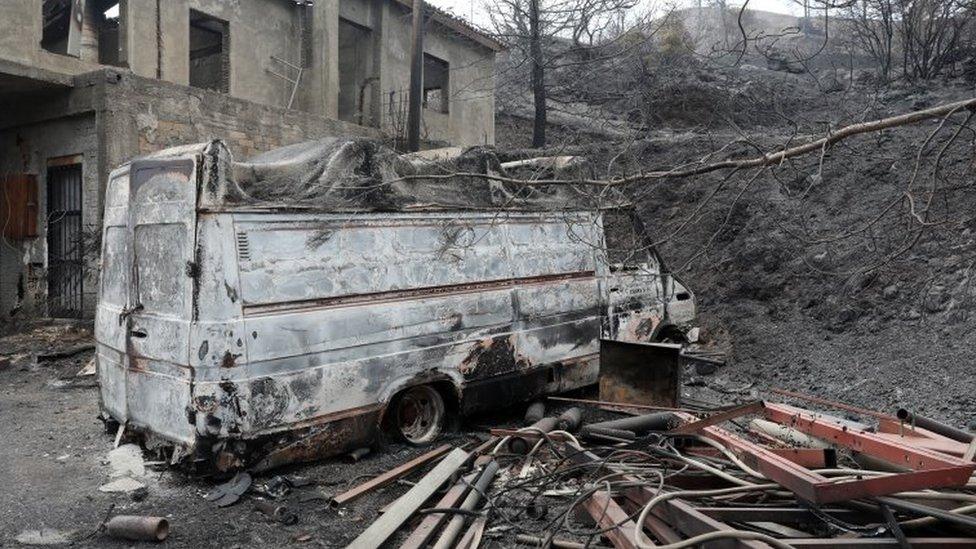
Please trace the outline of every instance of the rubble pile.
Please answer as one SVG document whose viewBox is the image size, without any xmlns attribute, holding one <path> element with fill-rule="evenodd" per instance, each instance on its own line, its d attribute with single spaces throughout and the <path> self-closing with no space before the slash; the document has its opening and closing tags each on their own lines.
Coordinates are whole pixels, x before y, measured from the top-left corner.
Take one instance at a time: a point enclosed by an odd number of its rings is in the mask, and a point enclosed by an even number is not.
<svg viewBox="0 0 976 549">
<path fill-rule="evenodd" d="M 411 471 L 419 471 L 418 464 L 433 465 L 404 495 L 387 504 L 379 518 L 366 527 L 348 547 L 451 547 L 506 546 L 643 548 L 650 547 L 971 547 L 976 546 L 976 520 L 966 514 L 976 510 L 976 487 L 971 480 L 975 445 L 972 435 L 906 411 L 891 415 L 784 391 L 779 396 L 808 400 L 818 407 L 842 410 L 845 415 L 759 400 L 722 408 L 659 407 L 555 398 L 555 405 L 571 401 L 576 407 L 546 413 L 539 403 L 530 407 L 522 429 L 491 429 L 491 437 L 476 447 L 442 447 L 408 463 Z M 349 491 L 359 495 L 384 483 L 373 479 Z M 390 470 L 390 481 L 403 471 Z"/>
</svg>

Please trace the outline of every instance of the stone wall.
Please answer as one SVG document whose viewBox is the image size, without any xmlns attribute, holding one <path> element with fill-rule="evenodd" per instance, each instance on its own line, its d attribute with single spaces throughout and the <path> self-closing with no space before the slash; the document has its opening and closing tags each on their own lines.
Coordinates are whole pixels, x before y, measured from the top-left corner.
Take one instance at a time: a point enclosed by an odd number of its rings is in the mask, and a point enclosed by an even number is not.
<svg viewBox="0 0 976 549">
<path fill-rule="evenodd" d="M 223 94 L 190 88 L 123 74 L 118 82 L 106 88 L 105 106 L 121 114 L 117 119 L 119 133 L 134 133 L 136 141 L 132 143 L 131 156 L 138 156 L 172 146 L 218 139 L 226 140 L 236 158 L 243 159 L 265 151 L 316 138 L 331 136 L 366 137 L 383 137 L 377 130 L 297 111 L 263 105 L 234 98 Z"/>
<path fill-rule="evenodd" d="M 21 242 L 0 242 L 0 322 L 10 321 L 12 311 L 17 311 L 15 318 L 43 315 L 46 290 L 43 277 L 47 259 L 45 233 L 46 189 L 46 166 L 50 158 L 81 154 L 83 167 L 83 229 L 97 235 L 100 229 L 105 185 L 110 170 L 134 158 L 172 146 L 223 138 L 237 158 L 243 159 L 265 151 L 308 140 L 332 136 L 381 138 L 381 131 L 302 112 L 250 102 L 219 93 L 136 76 L 128 72 L 106 69 L 78 76 L 73 89 L 55 94 L 22 98 L 10 104 L 10 110 L 0 114 L 0 173 L 36 173 L 39 187 L 39 237 Z M 90 316 L 95 308 L 99 262 L 96 253 L 86 257 L 85 310 Z"/>
</svg>

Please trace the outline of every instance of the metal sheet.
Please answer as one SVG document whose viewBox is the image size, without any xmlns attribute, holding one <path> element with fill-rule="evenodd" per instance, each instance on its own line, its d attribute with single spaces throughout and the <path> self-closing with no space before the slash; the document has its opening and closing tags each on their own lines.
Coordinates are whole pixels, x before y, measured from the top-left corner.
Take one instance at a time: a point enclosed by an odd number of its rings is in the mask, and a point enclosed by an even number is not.
<svg viewBox="0 0 976 549">
<path fill-rule="evenodd" d="M 600 339 L 600 375 L 599 382 L 600 400 L 626 404 L 636 404 L 673 407 L 677 405 L 679 399 L 680 377 L 680 345 L 630 342 Z"/>
</svg>

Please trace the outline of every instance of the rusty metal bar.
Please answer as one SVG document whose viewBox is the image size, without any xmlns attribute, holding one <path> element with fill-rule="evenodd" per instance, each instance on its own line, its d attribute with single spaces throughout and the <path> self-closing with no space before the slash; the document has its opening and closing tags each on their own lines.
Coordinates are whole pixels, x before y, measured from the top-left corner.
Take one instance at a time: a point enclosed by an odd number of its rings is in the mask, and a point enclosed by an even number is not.
<svg viewBox="0 0 976 549">
<path fill-rule="evenodd" d="M 781 404 L 766 404 L 766 415 L 771 420 L 784 425 L 788 425 L 802 432 L 877 458 L 905 467 L 926 470 L 945 468 L 964 468 L 971 473 L 976 465 L 951 456 L 890 440 L 865 431 L 855 431 L 846 426 L 822 419 L 804 410 Z"/>
<path fill-rule="evenodd" d="M 836 451 L 828 448 L 823 449 L 817 448 L 797 448 L 765 447 L 768 451 L 787 459 L 797 464 L 807 468 L 831 468 L 836 467 L 837 463 Z M 700 447 L 697 446 L 685 449 L 688 454 L 699 455 L 709 457 L 721 457 L 721 452 L 714 448 L 708 446 Z"/>
<path fill-rule="evenodd" d="M 605 549 L 604 546 L 593 544 L 585 545 L 582 543 L 555 538 L 548 541 L 551 547 L 558 549 Z M 519 543 L 531 546 L 543 547 L 547 540 L 543 538 L 526 534 L 518 534 L 515 539 Z"/>
<path fill-rule="evenodd" d="M 698 507 L 698 511 L 708 516 L 719 520 L 731 522 L 772 522 L 786 524 L 799 524 L 812 521 L 821 522 L 809 509 L 786 507 Z M 821 512 L 849 523 L 858 524 L 865 522 L 868 515 L 863 512 L 840 508 L 823 508 Z"/>
<path fill-rule="evenodd" d="M 574 403 L 581 405 L 588 405 L 598 407 L 604 407 L 604 406 L 635 409 L 639 410 L 685 412 L 694 413 L 698 413 L 701 411 L 688 408 L 657 406 L 623 403 L 607 401 L 551 396 L 547 396 L 545 399 L 560 402 Z"/>
<path fill-rule="evenodd" d="M 427 515 L 400 546 L 401 549 L 419 549 L 427 543 L 435 531 L 447 520 L 448 515 L 437 513 Z M 460 502 L 462 497 L 466 495 L 472 482 L 477 478 L 478 473 L 474 472 L 467 475 L 454 484 L 436 504 L 435 508 L 441 509 L 446 508 L 452 508 Z"/>
<path fill-rule="evenodd" d="M 765 405 L 763 401 L 759 400 L 729 409 L 725 411 L 715 413 L 705 418 L 685 423 L 671 430 L 669 434 L 690 434 L 695 433 L 706 427 L 719 424 L 748 414 L 761 413 Z"/>
<path fill-rule="evenodd" d="M 976 518 L 966 515 L 958 513 L 952 513 L 948 511 L 934 507 L 900 499 L 889 497 L 876 498 L 881 504 L 898 510 L 904 512 L 927 516 L 935 517 L 941 521 L 951 523 L 971 531 L 976 531 Z"/>
<path fill-rule="evenodd" d="M 494 479 L 499 467 L 497 461 L 492 460 L 485 465 L 472 489 L 465 498 L 459 509 L 465 511 L 473 511 L 478 505 Z M 465 516 L 459 514 L 452 517 L 444 529 L 440 537 L 434 545 L 434 549 L 446 549 L 453 546 L 454 541 L 464 525 Z"/>
<path fill-rule="evenodd" d="M 670 499 L 662 502 L 651 510 L 651 514 L 688 537 L 711 532 L 736 529 L 729 525 L 701 513 L 691 505 L 679 499 Z M 768 545 L 757 541 L 734 539 L 720 539 L 703 545 L 708 549 L 769 549 Z M 646 485 L 626 488 L 621 494 L 636 505 L 646 505 L 649 500 L 658 495 L 658 491 Z M 566 448 L 566 457 L 577 464 L 601 461 L 598 457 L 590 452 L 573 448 Z M 637 482 L 641 479 L 627 474 L 621 476 L 622 479 Z"/>
<path fill-rule="evenodd" d="M 976 464 L 960 465 L 961 460 L 928 452 L 931 456 L 913 463 L 922 466 L 923 470 L 887 476 L 841 481 L 830 479 L 798 465 L 774 453 L 763 447 L 718 427 L 706 427 L 705 432 L 717 439 L 739 455 L 747 465 L 761 472 L 768 478 L 791 490 L 801 499 L 818 504 L 829 503 L 874 496 L 880 496 L 910 490 L 963 485 L 967 482 Z M 865 445 L 859 437 L 861 433 L 856 434 L 839 425 L 831 426 L 823 422 L 824 429 L 834 429 L 846 435 L 842 437 L 854 450 L 871 455 L 864 450 Z M 918 455 L 916 450 L 908 447 L 901 447 L 906 456 Z M 808 433 L 828 439 L 832 438 L 817 431 Z M 946 468 L 945 460 L 956 462 Z M 767 413 L 772 405 L 767 405 Z"/>
<path fill-rule="evenodd" d="M 634 533 L 636 525 L 629 517 L 628 513 L 621 508 L 606 491 L 598 491 L 584 501 L 582 505 L 592 518 L 600 529 L 607 529 L 603 534 L 612 544 L 616 549 L 639 549 L 634 543 Z"/>
<path fill-rule="evenodd" d="M 350 544 L 346 549 L 372 549 L 380 546 L 443 484 L 467 461 L 469 454 L 461 449 L 454 449 L 404 495 L 397 499 L 396 503 L 390 510 L 375 521 Z"/>
<path fill-rule="evenodd" d="M 782 539 L 781 541 L 797 549 L 901 549 L 900 542 L 893 538 L 841 538 L 808 538 Z M 945 549 L 964 548 L 971 549 L 976 546 L 976 538 L 966 537 L 922 537 L 916 538 L 908 537 L 907 541 L 913 549 Z"/>
<path fill-rule="evenodd" d="M 770 392 L 776 394 L 810 402 L 833 408 L 871 417 L 882 419 L 893 419 L 892 415 L 879 412 L 823 398 L 792 391 L 776 388 L 771 388 Z"/>
<path fill-rule="evenodd" d="M 433 460 L 446 454 L 453 449 L 448 443 L 413 459 L 336 496 L 332 499 L 332 505 L 341 506 L 365 494 L 388 484 L 412 472 Z"/>
<path fill-rule="evenodd" d="M 507 445 L 509 452 L 517 454 L 526 454 L 531 448 L 532 443 L 543 435 L 540 433 L 548 433 L 556 429 L 558 424 L 558 419 L 555 417 L 544 417 L 525 428 L 525 432 L 521 430 L 517 432 L 535 436 L 530 437 L 526 437 L 521 434 L 513 434 L 509 440 Z"/>
<path fill-rule="evenodd" d="M 462 537 L 457 546 L 456 549 L 476 549 L 480 546 L 481 542 L 487 522 L 487 517 L 484 516 L 476 518 Z"/>
<path fill-rule="evenodd" d="M 684 538 L 673 527 L 657 516 L 649 513 L 645 520 L 644 525 L 654 536 L 658 540 L 666 544 L 676 543 Z M 633 516 L 636 513 L 640 513 L 643 507 L 628 499 L 624 498 L 619 502 L 622 508 Z"/>
</svg>

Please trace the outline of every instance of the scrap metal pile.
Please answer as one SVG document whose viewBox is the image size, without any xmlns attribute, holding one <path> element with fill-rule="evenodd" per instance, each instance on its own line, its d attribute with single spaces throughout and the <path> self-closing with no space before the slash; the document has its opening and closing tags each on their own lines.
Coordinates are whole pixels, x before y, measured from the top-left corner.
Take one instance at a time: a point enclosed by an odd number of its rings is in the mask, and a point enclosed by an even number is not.
<svg viewBox="0 0 976 549">
<path fill-rule="evenodd" d="M 336 498 L 338 506 L 366 491 L 428 464 L 437 463 L 360 534 L 348 547 L 461 547 L 498 546 L 666 548 L 697 547 L 797 548 L 822 547 L 976 547 L 976 492 L 973 457 L 976 445 L 971 434 L 904 411 L 890 415 L 778 390 L 780 396 L 811 401 L 825 412 L 762 400 L 712 410 L 690 405 L 667 408 L 550 397 L 550 404 L 563 407 L 547 415 L 541 402 L 529 407 L 524 429 L 491 429 L 491 437 L 476 447 L 453 448 L 445 445 Z"/>
</svg>

